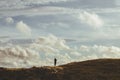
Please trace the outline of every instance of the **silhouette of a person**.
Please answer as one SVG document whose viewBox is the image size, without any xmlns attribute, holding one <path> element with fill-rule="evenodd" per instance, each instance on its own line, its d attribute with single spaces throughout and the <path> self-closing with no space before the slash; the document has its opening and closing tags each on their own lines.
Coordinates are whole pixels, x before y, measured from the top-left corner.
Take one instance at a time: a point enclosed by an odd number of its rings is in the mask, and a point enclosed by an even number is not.
<svg viewBox="0 0 120 80">
<path fill-rule="evenodd" d="M 57 59 L 55 58 L 54 58 L 54 65 L 55 67 L 57 63 Z"/>
</svg>

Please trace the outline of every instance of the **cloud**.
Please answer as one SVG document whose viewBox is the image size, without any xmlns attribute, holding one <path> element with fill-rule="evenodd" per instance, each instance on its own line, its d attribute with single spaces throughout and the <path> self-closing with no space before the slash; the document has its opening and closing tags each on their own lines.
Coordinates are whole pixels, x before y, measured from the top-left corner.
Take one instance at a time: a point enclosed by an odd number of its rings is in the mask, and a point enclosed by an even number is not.
<svg viewBox="0 0 120 80">
<path fill-rule="evenodd" d="M 64 1 L 65 2 L 69 0 L 22 0 L 25 4 L 25 2 L 29 3 L 33 3 L 34 4 L 39 3 L 43 4 L 53 2 L 60 2 Z"/>
<path fill-rule="evenodd" d="M 3 67 L 24 67 L 41 66 L 48 66 L 53 65 L 53 60 L 55 56 L 58 60 L 58 65 L 61 64 L 63 64 L 75 61 L 81 61 L 94 59 L 105 58 L 120 58 L 120 49 L 119 47 L 111 46 L 102 46 L 96 45 L 92 46 L 82 45 L 80 47 L 78 46 L 68 46 L 65 41 L 64 39 L 57 38 L 57 37 L 53 35 L 48 35 L 50 36 L 44 36 L 37 39 L 31 44 L 27 46 L 26 47 L 13 45 L 11 46 L 0 47 L 0 66 Z"/>
<path fill-rule="evenodd" d="M 103 26 L 103 21 L 97 14 L 93 13 L 89 13 L 85 11 L 83 12 L 81 12 L 79 16 L 79 20 L 80 19 L 82 23 L 86 24 L 95 28 L 99 28 L 99 27 Z"/>
<path fill-rule="evenodd" d="M 43 37 L 45 36 L 38 38 L 39 39 L 35 40 L 35 43 L 31 45 L 31 48 L 35 48 L 35 49 L 39 50 L 39 49 L 46 52 L 51 51 L 49 52 L 53 51 L 52 52 L 56 51 L 54 52 L 58 51 L 57 52 L 60 50 L 69 50 L 69 46 L 67 46 L 65 40 L 64 39 L 60 39 L 55 36 L 51 34 L 52 35 L 50 35 L 46 37 Z"/>
<path fill-rule="evenodd" d="M 115 4 L 118 6 L 120 6 L 120 1 L 119 0 L 115 0 Z"/>
<path fill-rule="evenodd" d="M 25 15 L 26 16 L 30 16 L 43 15 L 48 15 L 61 14 L 65 13 L 63 8 L 61 7 L 56 7 L 52 6 L 54 7 L 48 6 L 50 7 L 46 6 L 43 6 L 45 7 L 35 7 L 31 8 L 19 9 L 3 10 L 0 10 L 1 11 L 0 14 L 2 17 L 10 16 L 14 17 L 15 16 Z"/>
<path fill-rule="evenodd" d="M 13 0 L 9 2 L 9 0 L 0 0 L 0 9 L 18 9 L 23 8 L 21 9 L 35 6 L 47 5 L 45 4 L 50 5 L 67 7 L 72 7 L 76 8 L 77 7 L 78 8 L 83 7 L 87 8 L 85 7 L 89 8 L 93 7 L 91 8 L 96 7 L 108 7 L 115 6 L 114 2 L 116 1 L 112 0 L 100 1 L 98 0 L 94 1 L 84 0 L 86 1 L 82 0 Z"/>
<path fill-rule="evenodd" d="M 9 2 L 9 0 L 3 0 L 5 1 L 1 0 L 0 3 L 0 9 L 22 9 L 31 7 L 35 5 L 46 4 L 50 3 L 50 2 L 54 3 L 63 2 L 61 1 L 65 2 L 69 0 L 13 0 Z"/>
<path fill-rule="evenodd" d="M 19 46 L 15 46 L 17 47 L 0 47 L 0 66 L 3 67 L 28 67 L 32 65 L 38 65 L 39 58 L 39 54 L 36 52 L 27 48 L 23 48 Z"/>
<path fill-rule="evenodd" d="M 42 28 L 46 29 L 49 28 L 67 28 L 71 27 L 67 24 L 62 22 L 52 22 L 48 23 L 40 23 L 37 25 L 42 26 Z"/>
<path fill-rule="evenodd" d="M 97 45 L 91 46 L 81 45 L 80 47 L 76 46 L 74 48 L 74 46 L 72 47 L 68 46 L 64 40 L 65 39 L 60 39 L 52 35 L 44 37 L 42 37 L 36 40 L 35 43 L 33 43 L 30 47 L 31 49 L 39 51 L 42 54 L 40 54 L 41 56 L 40 57 L 47 60 L 51 60 L 49 61 L 51 62 L 46 65 L 50 65 L 52 64 L 52 60 L 54 57 L 58 58 L 59 62 L 58 64 L 62 64 L 74 61 L 81 61 L 93 59 L 106 58 L 119 58 L 120 56 L 120 49 L 119 47 L 111 46 L 107 47 L 109 46 L 101 46 Z M 43 55 L 44 53 L 44 57 Z"/>
<path fill-rule="evenodd" d="M 92 53 L 97 55 L 98 54 L 102 54 L 100 55 L 107 54 L 108 54 L 109 57 L 110 54 L 115 55 L 115 54 L 120 55 L 120 48 L 119 47 L 111 46 L 110 47 L 104 46 L 100 46 L 96 45 L 92 46 L 88 46 L 82 45 L 80 48 L 81 51 L 90 52 L 88 53 L 92 52 Z M 111 57 L 112 57 L 112 56 L 111 55 Z"/>
<path fill-rule="evenodd" d="M 15 22 L 14 21 L 12 17 L 7 17 L 5 20 L 5 21 L 7 24 L 11 24 Z"/>
<path fill-rule="evenodd" d="M 95 12 L 95 13 L 110 13 L 110 12 L 120 12 L 120 9 L 118 7 L 114 7 L 114 8 L 109 8 L 105 5 L 103 3 L 109 3 L 112 4 L 114 1 L 109 1 L 109 0 L 106 1 L 93 1 L 93 2 L 90 2 L 90 4 L 88 4 L 89 3 L 89 1 L 86 2 L 86 1 L 83 1 L 83 0 L 76 0 L 74 1 L 74 0 L 13 0 L 9 2 L 9 0 L 5 0 L 4 1 L 2 0 L 0 1 L 0 14 L 1 14 L 1 16 L 19 16 L 19 15 L 27 15 L 28 16 L 28 15 L 30 16 L 30 15 L 49 15 L 50 14 L 51 15 L 51 14 L 61 14 L 62 13 L 62 14 L 72 14 L 72 13 L 79 13 L 84 10 L 89 12 L 90 11 L 90 12 Z M 80 6 L 78 5 L 79 9 L 78 8 L 73 8 L 74 6 L 76 6 L 76 3 L 80 3 L 82 6 Z M 90 8 L 82 8 L 85 7 L 85 5 L 87 6 L 90 6 Z M 69 2 L 70 2 L 70 7 L 67 7 L 69 5 Z M 108 8 L 102 8 L 103 6 Z M 74 3 L 74 5 L 71 5 L 72 3 Z M 95 7 L 91 8 L 92 6 L 95 6 Z M 98 8 L 99 6 L 102 6 L 102 7 Z M 108 6 L 112 6 L 108 4 Z M 103 4 L 103 5 L 100 5 L 100 4 Z M 44 5 L 44 6 L 41 6 L 41 5 Z M 95 2 L 96 4 L 93 3 Z M 60 2 L 60 4 L 58 4 Z M 48 5 L 46 6 L 46 4 Z M 85 4 L 84 6 L 83 4 Z M 96 8 L 96 6 L 98 7 Z M 64 4 L 61 4 L 64 3 Z M 55 4 L 55 5 L 52 5 Z M 98 4 L 98 5 L 95 5 Z M 65 5 L 65 4 L 67 4 Z M 9 3 L 8 2 L 9 2 Z M 82 2 L 82 3 L 81 3 Z M 85 2 L 85 3 L 84 3 Z M 52 3 L 52 4 L 51 4 Z M 94 4 L 94 5 L 93 5 Z M 84 13 L 83 13 L 84 14 Z M 91 13 L 90 13 L 91 14 Z"/>
<path fill-rule="evenodd" d="M 31 28 L 26 24 L 22 21 L 21 21 L 17 23 L 16 26 L 16 27 L 19 31 L 27 36 L 31 36 Z"/>
</svg>

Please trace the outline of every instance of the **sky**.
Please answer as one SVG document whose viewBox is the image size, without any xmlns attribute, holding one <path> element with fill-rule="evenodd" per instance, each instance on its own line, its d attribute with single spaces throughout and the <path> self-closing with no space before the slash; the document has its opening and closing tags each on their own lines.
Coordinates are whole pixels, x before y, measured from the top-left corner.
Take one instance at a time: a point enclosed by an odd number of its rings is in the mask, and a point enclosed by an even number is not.
<svg viewBox="0 0 120 80">
<path fill-rule="evenodd" d="M 109 45 L 109 43 L 116 46 L 120 46 L 119 45 L 118 41 L 120 40 L 120 34 L 119 36 L 120 31 L 119 26 L 120 25 L 119 20 L 120 14 L 119 16 L 120 11 L 119 7 L 120 5 L 120 1 L 118 0 L 44 0 L 10 0 L 12 1 L 6 0 L 0 0 L 0 27 L 1 37 L 8 36 L 12 38 L 20 37 L 35 38 L 39 36 L 44 35 L 52 34 L 57 36 L 60 37 L 79 40 L 84 43 L 89 43 L 91 44 L 96 43 L 100 41 L 102 43 L 106 43 L 106 45 Z"/>
<path fill-rule="evenodd" d="M 23 63 L 22 68 L 27 63 L 32 65 L 32 64 L 36 62 L 31 62 L 34 58 L 31 59 L 31 55 L 38 58 L 39 53 L 47 53 L 45 54 L 40 54 L 39 56 L 42 56 L 40 60 L 43 61 L 44 59 L 42 58 L 44 58 L 51 62 L 53 56 L 60 56 L 66 60 L 66 62 L 72 61 L 76 61 L 76 56 L 81 56 L 83 57 L 79 60 L 83 60 L 95 58 L 113 57 L 117 58 L 120 57 L 119 52 L 120 54 L 120 25 L 119 21 L 120 17 L 120 1 L 118 0 L 0 0 L 0 44 L 1 48 L 0 55 L 0 59 L 3 59 L 3 62 L 0 62 L 0 63 L 4 64 L 4 66 L 9 63 L 9 65 L 20 66 L 20 64 Z M 2 53 L 11 53 L 11 52 L 15 55 L 9 54 L 10 55 L 14 57 L 15 57 L 13 61 L 11 58 L 5 57 L 4 58 Z M 105 54 L 100 55 L 100 53 L 106 53 L 110 53 L 109 57 Z M 19 62 L 14 62 L 17 59 L 16 56 L 20 58 L 20 59 Z M 66 54 L 65 54 L 59 55 L 61 54 L 61 50 L 66 52 Z M 50 53 L 58 53 L 56 54 L 48 54 L 49 52 L 50 50 Z M 36 56 L 31 54 L 36 52 Z M 30 60 L 26 58 L 29 58 L 26 56 L 30 56 Z M 37 49 L 34 51 L 30 50 L 32 49 Z M 18 50 L 19 54 L 15 54 Z M 12 46 L 9 51 L 9 48 L 7 48 Z M 78 57 L 77 57 L 77 61 L 79 61 Z M 27 46 L 26 50 L 24 47 Z M 8 61 L 10 58 L 11 62 Z M 22 52 L 24 54 L 21 54 L 21 50 Z M 118 53 L 117 55 L 113 53 Z M 24 58 L 23 62 L 21 60 Z M 71 48 L 71 46 L 73 47 L 75 48 Z M 67 54 L 68 52 L 71 54 Z M 93 52 L 93 54 L 89 53 Z M 12 61 L 15 63 L 11 63 Z M 61 61 L 61 63 L 63 62 L 65 61 Z M 48 57 L 49 55 L 49 58 L 45 58 Z M 55 46 L 57 45 L 58 47 Z M 84 53 L 86 54 L 81 54 Z"/>
</svg>

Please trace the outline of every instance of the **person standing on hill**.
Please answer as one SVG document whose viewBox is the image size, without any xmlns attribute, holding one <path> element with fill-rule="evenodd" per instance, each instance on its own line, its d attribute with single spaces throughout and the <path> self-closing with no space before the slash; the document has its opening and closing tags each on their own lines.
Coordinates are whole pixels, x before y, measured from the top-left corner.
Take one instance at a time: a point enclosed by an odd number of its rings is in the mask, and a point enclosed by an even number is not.
<svg viewBox="0 0 120 80">
<path fill-rule="evenodd" d="M 55 67 L 57 63 L 57 59 L 55 58 L 54 58 L 54 65 Z"/>
</svg>

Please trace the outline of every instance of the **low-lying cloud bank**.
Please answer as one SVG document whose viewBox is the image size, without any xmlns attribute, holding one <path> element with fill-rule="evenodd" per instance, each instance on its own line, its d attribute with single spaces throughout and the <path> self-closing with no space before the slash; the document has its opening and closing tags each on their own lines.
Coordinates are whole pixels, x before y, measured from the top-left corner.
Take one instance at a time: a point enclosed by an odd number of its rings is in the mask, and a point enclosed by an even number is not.
<svg viewBox="0 0 120 80">
<path fill-rule="evenodd" d="M 24 67 L 28 66 L 26 67 L 32 66 L 36 64 L 39 58 L 39 54 L 36 52 L 28 48 L 23 48 L 19 46 L 15 46 L 17 47 L 0 47 L 0 66 L 7 67 Z"/>
<path fill-rule="evenodd" d="M 96 45 L 92 46 L 88 46 L 82 45 L 78 47 L 71 47 L 67 45 L 64 39 L 62 39 L 58 38 L 53 35 L 48 35 L 50 36 L 44 36 L 39 38 L 35 40 L 33 44 L 31 44 L 27 47 L 18 46 L 12 45 L 14 46 L 0 47 L 0 66 L 3 67 L 27 67 L 38 66 L 53 65 L 53 59 L 56 57 L 58 60 L 58 64 L 63 64 L 75 61 L 82 61 L 91 59 L 106 58 L 120 58 L 120 49 L 119 47 L 111 46 L 110 47 L 106 46 L 100 46 Z"/>
</svg>

